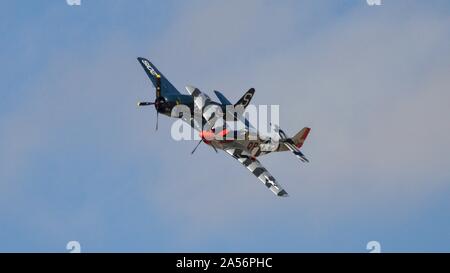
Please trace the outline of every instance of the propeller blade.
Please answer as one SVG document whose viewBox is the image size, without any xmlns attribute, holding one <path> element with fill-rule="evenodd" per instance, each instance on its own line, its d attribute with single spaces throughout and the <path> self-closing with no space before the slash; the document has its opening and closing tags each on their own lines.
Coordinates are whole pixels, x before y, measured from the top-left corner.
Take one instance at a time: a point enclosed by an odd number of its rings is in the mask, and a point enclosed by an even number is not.
<svg viewBox="0 0 450 273">
<path fill-rule="evenodd" d="M 159 116 L 159 113 L 157 110 L 156 119 L 156 130 L 154 131 L 158 131 Z"/>
<path fill-rule="evenodd" d="M 218 152 L 215 146 L 211 143 L 212 148 L 214 149 L 217 154 Z"/>
<path fill-rule="evenodd" d="M 146 106 L 153 105 L 156 103 L 152 102 L 138 102 L 138 106 Z"/>
<path fill-rule="evenodd" d="M 194 153 L 199 146 L 203 141 L 203 139 L 201 139 L 195 147 L 191 153 L 191 154 L 195 154 Z"/>
</svg>

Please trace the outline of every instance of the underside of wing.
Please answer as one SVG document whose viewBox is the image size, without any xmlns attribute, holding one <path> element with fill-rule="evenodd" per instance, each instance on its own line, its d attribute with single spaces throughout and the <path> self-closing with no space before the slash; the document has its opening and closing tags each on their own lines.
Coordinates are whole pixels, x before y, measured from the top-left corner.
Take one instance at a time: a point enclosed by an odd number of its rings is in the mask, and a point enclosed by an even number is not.
<svg viewBox="0 0 450 273">
<path fill-rule="evenodd" d="M 205 107 L 206 106 L 211 103 L 211 99 L 205 94 L 201 92 L 198 88 L 191 86 L 186 86 L 186 89 L 191 96 L 193 97 L 194 103 L 197 108 L 202 111 Z"/>
<path fill-rule="evenodd" d="M 207 123 L 202 128 L 207 131 L 214 127 L 216 122 L 222 115 L 220 105 L 213 103 L 209 96 L 201 92 L 199 89 L 192 86 L 186 86 L 186 89 L 193 98 L 194 103 L 195 107 L 194 111 L 200 112 Z M 218 115 L 219 112 L 221 115 Z"/>
<path fill-rule="evenodd" d="M 288 196 L 288 193 L 277 183 L 275 179 L 259 161 L 246 152 L 240 149 L 226 149 L 225 151 L 239 161 L 243 165 L 251 172 L 268 188 L 277 196 L 286 197 Z"/>
<path fill-rule="evenodd" d="M 181 119 L 193 128 L 198 131 L 202 131 L 202 120 L 197 118 L 196 120 L 195 117 L 195 116 L 188 117 L 182 116 Z"/>
</svg>

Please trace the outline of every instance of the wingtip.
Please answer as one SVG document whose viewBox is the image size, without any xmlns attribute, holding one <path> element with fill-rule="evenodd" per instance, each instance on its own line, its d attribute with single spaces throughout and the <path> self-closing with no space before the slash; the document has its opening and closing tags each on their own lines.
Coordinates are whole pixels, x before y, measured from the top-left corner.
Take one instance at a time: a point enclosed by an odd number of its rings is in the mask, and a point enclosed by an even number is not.
<svg viewBox="0 0 450 273">
<path fill-rule="evenodd" d="M 188 93 L 192 95 L 197 88 L 191 85 L 186 85 L 185 88 L 188 92 Z"/>
<path fill-rule="evenodd" d="M 281 190 L 277 195 L 280 197 L 289 197 L 289 195 L 285 190 Z"/>
<path fill-rule="evenodd" d="M 139 62 L 145 61 L 150 62 L 147 58 L 141 57 L 138 56 L 137 59 Z"/>
</svg>

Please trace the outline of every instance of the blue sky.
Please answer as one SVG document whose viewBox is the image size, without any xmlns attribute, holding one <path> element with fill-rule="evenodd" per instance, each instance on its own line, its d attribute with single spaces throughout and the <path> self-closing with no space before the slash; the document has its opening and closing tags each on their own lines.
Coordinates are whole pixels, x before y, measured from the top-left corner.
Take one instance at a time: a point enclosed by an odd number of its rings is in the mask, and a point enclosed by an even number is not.
<svg viewBox="0 0 450 273">
<path fill-rule="evenodd" d="M 85 252 L 251 251 L 256 252 L 366 252 L 367 241 L 378 240 L 385 252 L 450 251 L 450 171 L 449 85 L 450 4 L 446 1 L 384 1 L 382 6 L 370 7 L 363 0 L 321 1 L 139 1 L 83 0 L 80 7 L 69 7 L 64 0 L 22 1 L 2 0 L 0 12 L 0 61 L 0 251 L 64 252 L 67 241 L 78 240 Z M 312 163 L 302 164 L 290 154 L 274 154 L 260 159 L 291 195 L 286 199 L 276 198 L 249 173 L 225 153 L 216 154 L 201 146 L 194 156 L 189 155 L 195 142 L 175 142 L 170 136 L 171 119 L 161 118 L 159 132 L 154 132 L 155 114 L 153 109 L 138 109 L 135 102 L 154 98 L 153 88 L 136 60 L 138 56 L 148 57 L 180 91 L 189 83 L 210 94 L 213 89 L 222 90 L 233 102 L 252 86 L 256 89 L 255 104 L 279 104 L 281 126 L 291 135 L 306 125 L 313 129 L 303 149 Z"/>
</svg>

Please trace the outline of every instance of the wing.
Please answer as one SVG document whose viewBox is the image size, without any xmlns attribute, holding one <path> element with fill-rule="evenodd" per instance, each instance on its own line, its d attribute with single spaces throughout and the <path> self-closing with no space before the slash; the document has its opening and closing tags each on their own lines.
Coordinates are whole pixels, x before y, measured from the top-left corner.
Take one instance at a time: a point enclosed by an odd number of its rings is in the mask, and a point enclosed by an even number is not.
<svg viewBox="0 0 450 273">
<path fill-rule="evenodd" d="M 206 128 L 212 128 L 218 119 L 229 116 L 236 120 L 240 120 L 241 123 L 244 124 L 246 129 L 251 128 L 255 129 L 246 118 L 242 114 L 237 112 L 225 113 L 222 112 L 222 108 L 211 100 L 209 96 L 201 92 L 199 89 L 192 86 L 186 86 L 186 89 L 193 98 L 194 104 L 197 111 L 201 112 L 203 116 L 207 123 Z M 254 89 L 250 89 L 244 96 L 240 101 L 249 96 L 249 101 L 254 93 Z M 238 102 L 235 107 L 239 105 L 242 110 L 244 110 L 246 105 L 243 105 L 244 102 Z M 221 94 L 219 91 L 215 91 L 216 95 Z M 225 111 L 229 111 L 226 108 Z M 220 115 L 217 114 L 220 113 Z"/>
<path fill-rule="evenodd" d="M 200 110 L 203 111 L 205 107 L 211 103 L 211 99 L 205 94 L 201 92 L 198 88 L 191 86 L 186 86 L 186 89 L 188 92 L 193 98 L 195 106 Z"/>
<path fill-rule="evenodd" d="M 184 116 L 182 116 L 181 119 L 193 128 L 198 131 L 202 131 L 202 121 L 203 120 L 199 119 L 196 120 L 194 116 L 192 116 L 188 118 Z"/>
<path fill-rule="evenodd" d="M 226 149 L 225 151 L 239 161 L 243 165 L 251 172 L 267 187 L 277 196 L 286 197 L 288 196 L 288 193 L 277 183 L 275 179 L 259 161 L 252 157 L 246 152 L 240 149 L 236 149 L 232 148 L 233 149 Z"/>
<path fill-rule="evenodd" d="M 194 111 L 202 112 L 202 115 L 206 122 L 206 124 L 204 127 L 205 130 L 208 130 L 214 126 L 216 122 L 221 116 L 216 114 L 220 113 L 223 115 L 220 105 L 213 103 L 209 96 L 201 92 L 199 89 L 192 86 L 186 86 L 186 89 L 193 98 L 194 103 L 195 107 Z"/>
<path fill-rule="evenodd" d="M 152 82 L 155 88 L 158 86 L 158 81 L 157 77 L 159 76 L 161 80 L 161 93 L 156 95 L 159 97 L 160 96 L 171 95 L 176 94 L 174 95 L 179 95 L 180 93 L 169 81 L 150 61 L 144 58 L 139 57 L 138 60 L 141 65 L 145 71 L 147 75 Z"/>
<path fill-rule="evenodd" d="M 243 124 L 244 124 L 246 129 L 249 128 L 255 129 L 254 128 L 248 120 L 248 119 L 243 116 L 242 113 L 234 112 L 228 112 L 228 108 L 224 108 L 227 112 L 226 118 L 231 117 L 235 121 L 239 120 Z M 248 96 L 252 97 L 254 93 L 254 89 L 250 89 L 241 99 L 234 107 L 239 106 L 243 107 L 240 109 L 245 111 L 245 107 L 248 106 L 248 102 L 247 105 L 242 105 L 242 100 L 245 100 L 242 98 L 248 98 Z M 233 104 L 220 92 L 216 90 L 214 92 L 224 106 L 231 105 Z M 239 107 L 238 108 L 234 108 L 234 110 L 239 110 Z M 247 94 L 249 93 L 250 95 Z"/>
<path fill-rule="evenodd" d="M 232 103 L 220 92 L 216 90 L 214 90 L 214 92 L 220 101 L 223 105 L 232 105 Z"/>
</svg>

